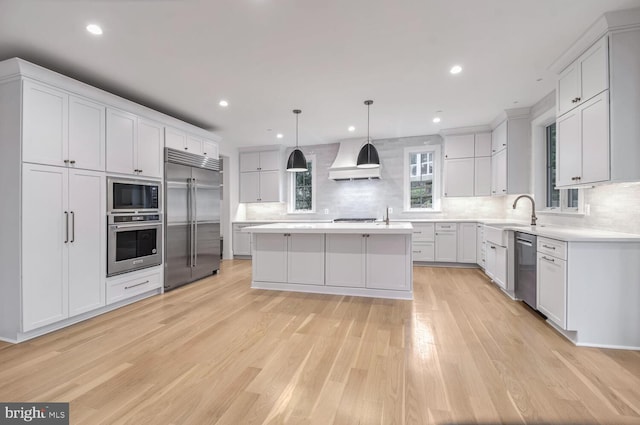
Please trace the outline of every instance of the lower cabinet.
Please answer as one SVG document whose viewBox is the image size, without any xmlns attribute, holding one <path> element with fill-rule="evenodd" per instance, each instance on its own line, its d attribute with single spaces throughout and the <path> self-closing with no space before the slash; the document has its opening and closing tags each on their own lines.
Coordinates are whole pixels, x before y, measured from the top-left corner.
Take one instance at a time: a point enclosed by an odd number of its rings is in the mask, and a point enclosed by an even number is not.
<svg viewBox="0 0 640 425">
<path fill-rule="evenodd" d="M 257 234 L 255 237 L 254 276 L 255 281 L 290 283 L 317 285 L 324 285 L 324 267 L 325 239 L 324 234 L 299 234 L 280 233 L 276 234 Z"/>
<path fill-rule="evenodd" d="M 481 268 L 485 269 L 485 255 L 486 251 L 485 250 L 484 229 L 484 225 L 479 223 L 476 226 L 476 257 L 477 263 Z"/>
<path fill-rule="evenodd" d="M 152 269 L 129 273 L 116 277 L 110 278 L 107 284 L 107 304 L 111 304 L 120 301 L 142 294 L 151 290 L 161 288 L 163 284 L 160 271 L 156 267 Z"/>
<path fill-rule="evenodd" d="M 250 224 L 233 224 L 233 252 L 234 256 L 240 255 L 245 256 L 251 256 L 251 233 L 241 232 L 244 227 L 250 226 Z"/>
<path fill-rule="evenodd" d="M 99 173 L 58 167 L 23 164 L 22 224 L 23 228 L 22 255 L 22 331 L 27 332 L 100 307 L 105 305 L 104 281 L 106 256 L 105 245 L 106 218 L 105 214 L 106 186 L 104 175 Z"/>
<path fill-rule="evenodd" d="M 366 288 L 378 289 L 407 290 L 410 286 L 408 276 L 406 238 L 402 235 L 386 235 L 376 234 L 376 235 L 366 235 Z"/>
<path fill-rule="evenodd" d="M 507 287 L 507 248 L 490 242 L 486 242 L 485 265 L 485 272 L 494 282 L 504 289 Z"/>
<path fill-rule="evenodd" d="M 414 241 L 412 245 L 413 261 L 417 261 L 432 262 L 435 260 L 435 242 L 418 242 Z"/>
<path fill-rule="evenodd" d="M 326 236 L 326 285 L 330 286 L 351 287 L 365 287 L 366 283 L 366 261 L 365 257 L 366 247 L 366 240 L 365 235 L 351 234 L 330 234 Z"/>
<path fill-rule="evenodd" d="M 457 233 L 455 229 L 455 224 L 453 224 L 454 228 L 451 230 L 436 229 L 435 238 L 435 261 L 440 262 L 457 262 Z"/>
<path fill-rule="evenodd" d="M 537 302 L 538 310 L 547 316 L 552 321 L 564 329 L 567 329 L 567 268 L 566 243 L 546 238 L 538 237 L 537 258 Z"/>
<path fill-rule="evenodd" d="M 457 231 L 457 262 L 462 263 L 476 263 L 476 255 L 477 245 L 476 241 L 477 237 L 476 233 L 476 223 L 459 223 Z"/>
</svg>

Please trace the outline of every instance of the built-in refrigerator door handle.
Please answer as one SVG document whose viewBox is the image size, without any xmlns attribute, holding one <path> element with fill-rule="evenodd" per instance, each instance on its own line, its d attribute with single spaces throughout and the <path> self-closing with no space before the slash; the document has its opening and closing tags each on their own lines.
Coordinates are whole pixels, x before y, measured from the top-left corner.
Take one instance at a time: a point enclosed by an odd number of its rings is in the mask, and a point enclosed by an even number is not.
<svg viewBox="0 0 640 425">
<path fill-rule="evenodd" d="M 197 207 L 197 189 L 196 178 L 192 178 L 192 183 L 194 194 L 193 198 L 194 200 L 194 209 L 193 213 L 194 233 L 194 267 L 197 267 L 198 239 L 197 240 L 198 230 Z"/>
<path fill-rule="evenodd" d="M 191 178 L 187 178 L 187 205 L 188 207 L 187 218 L 189 225 L 189 253 L 190 267 L 194 267 L 193 260 L 193 198 L 192 189 Z"/>
</svg>

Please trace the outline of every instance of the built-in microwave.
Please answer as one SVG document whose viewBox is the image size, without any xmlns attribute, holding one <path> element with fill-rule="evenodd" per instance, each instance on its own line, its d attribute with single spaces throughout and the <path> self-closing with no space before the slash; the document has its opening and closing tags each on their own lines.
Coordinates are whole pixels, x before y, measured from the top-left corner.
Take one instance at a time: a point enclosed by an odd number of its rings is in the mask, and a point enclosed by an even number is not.
<svg viewBox="0 0 640 425">
<path fill-rule="evenodd" d="M 112 214 L 125 213 L 129 214 L 134 213 L 156 213 L 160 211 L 162 206 L 161 195 L 162 191 L 160 182 L 147 180 L 116 178 L 118 177 L 107 177 L 107 192 L 108 196 L 107 213 Z"/>
</svg>

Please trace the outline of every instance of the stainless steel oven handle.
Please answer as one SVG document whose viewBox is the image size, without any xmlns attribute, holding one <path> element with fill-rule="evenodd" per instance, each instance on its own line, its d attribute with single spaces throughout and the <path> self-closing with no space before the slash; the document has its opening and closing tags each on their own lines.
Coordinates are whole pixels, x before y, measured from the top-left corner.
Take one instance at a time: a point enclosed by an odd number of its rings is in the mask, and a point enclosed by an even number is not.
<svg viewBox="0 0 640 425">
<path fill-rule="evenodd" d="M 163 224 L 159 222 L 155 222 L 152 224 L 148 223 L 125 224 L 120 225 L 110 224 L 109 227 L 113 229 L 117 229 L 138 228 L 143 227 L 150 228 L 154 228 L 162 225 Z"/>
</svg>

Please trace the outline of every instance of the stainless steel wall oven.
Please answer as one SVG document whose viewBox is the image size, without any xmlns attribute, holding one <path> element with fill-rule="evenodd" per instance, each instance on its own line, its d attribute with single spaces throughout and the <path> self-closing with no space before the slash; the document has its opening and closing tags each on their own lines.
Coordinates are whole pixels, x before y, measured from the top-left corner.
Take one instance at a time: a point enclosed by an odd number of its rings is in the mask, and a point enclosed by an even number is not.
<svg viewBox="0 0 640 425">
<path fill-rule="evenodd" d="M 158 213 L 147 213 L 143 214 L 109 214 L 108 219 L 107 276 L 111 276 L 162 264 L 162 235 L 163 229 L 162 216 Z"/>
</svg>

